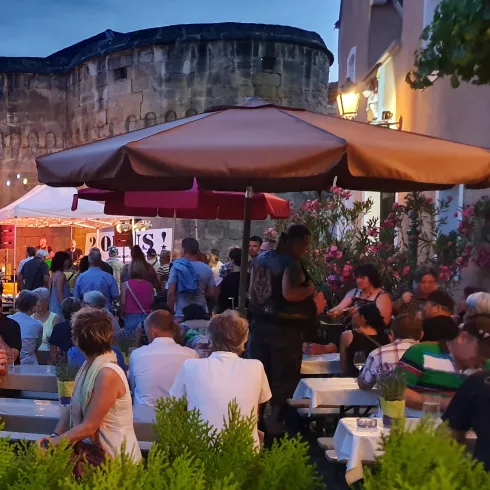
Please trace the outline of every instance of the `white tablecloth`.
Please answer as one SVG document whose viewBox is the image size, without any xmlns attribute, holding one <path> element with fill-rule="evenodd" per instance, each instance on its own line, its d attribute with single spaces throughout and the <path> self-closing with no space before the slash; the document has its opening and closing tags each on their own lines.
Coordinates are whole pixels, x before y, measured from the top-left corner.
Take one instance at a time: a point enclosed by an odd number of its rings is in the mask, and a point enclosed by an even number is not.
<svg viewBox="0 0 490 490">
<path fill-rule="evenodd" d="M 340 354 L 336 353 L 327 354 L 311 356 L 303 355 L 303 358 L 301 370 L 301 374 L 307 375 L 326 374 L 339 374 L 342 372 L 340 368 Z"/>
<path fill-rule="evenodd" d="M 303 378 L 299 383 L 293 396 L 295 400 L 310 398 L 310 404 L 309 408 L 310 412 L 316 407 L 321 406 L 374 406 L 378 405 L 378 399 L 376 390 L 365 391 L 359 390 L 356 378 Z"/>
<path fill-rule="evenodd" d="M 385 429 L 382 428 L 382 420 L 378 418 L 378 429 L 366 431 L 368 430 L 359 431 L 357 427 L 357 418 L 343 418 L 339 422 L 334 435 L 333 443 L 338 459 L 347 461 L 346 474 L 346 480 L 349 485 L 363 478 L 363 461 L 374 461 L 381 453 L 380 449 L 381 435 Z"/>
</svg>

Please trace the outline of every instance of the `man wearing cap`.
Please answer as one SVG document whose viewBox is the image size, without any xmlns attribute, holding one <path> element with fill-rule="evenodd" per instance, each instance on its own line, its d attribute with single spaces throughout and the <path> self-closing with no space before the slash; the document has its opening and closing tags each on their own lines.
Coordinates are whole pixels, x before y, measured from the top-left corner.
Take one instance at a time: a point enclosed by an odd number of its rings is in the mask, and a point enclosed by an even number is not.
<svg viewBox="0 0 490 490">
<path fill-rule="evenodd" d="M 433 342 L 453 340 L 458 335 L 459 331 L 455 322 L 452 318 L 454 311 L 455 304 L 450 295 L 440 290 L 436 290 L 430 293 L 422 310 L 423 324 L 423 342 Z"/>
<path fill-rule="evenodd" d="M 123 269 L 124 265 L 118 258 L 118 247 L 113 246 L 108 249 L 108 253 L 109 257 L 106 262 L 108 264 L 112 267 L 114 277 L 116 281 L 119 291 L 121 284 L 121 273 Z"/>
<path fill-rule="evenodd" d="M 487 413 L 490 406 L 490 369 L 484 369 L 468 377 L 457 391 L 442 418 L 446 421 L 451 429 L 456 440 L 465 444 L 466 432 L 473 429 L 477 437 L 476 444 L 473 456 L 484 464 L 487 471 L 490 471 L 490 418 Z M 483 317 L 477 317 L 465 323 L 478 339 L 479 354 L 486 359 L 490 358 L 490 319 Z"/>
<path fill-rule="evenodd" d="M 410 347 L 405 353 L 399 362 L 398 369 L 405 374 L 407 386 L 405 393 L 406 408 L 422 411 L 424 402 L 435 396 L 441 396 L 440 407 L 442 411 L 446 409 L 455 393 L 469 375 L 473 373 L 483 364 L 489 366 L 488 360 L 490 356 L 490 319 L 485 317 L 477 317 L 463 324 L 457 337 L 451 341 L 429 342 L 423 342 Z"/>
<path fill-rule="evenodd" d="M 159 260 L 159 266 L 157 270 L 157 275 L 160 282 L 162 286 L 162 291 L 165 291 L 166 285 L 169 277 L 170 269 L 170 264 L 171 252 L 168 250 L 163 250 L 160 255 Z"/>
<path fill-rule="evenodd" d="M 147 252 L 147 262 L 154 268 L 157 273 L 160 266 L 159 258 L 158 258 L 156 250 L 152 248 L 149 248 Z"/>
</svg>

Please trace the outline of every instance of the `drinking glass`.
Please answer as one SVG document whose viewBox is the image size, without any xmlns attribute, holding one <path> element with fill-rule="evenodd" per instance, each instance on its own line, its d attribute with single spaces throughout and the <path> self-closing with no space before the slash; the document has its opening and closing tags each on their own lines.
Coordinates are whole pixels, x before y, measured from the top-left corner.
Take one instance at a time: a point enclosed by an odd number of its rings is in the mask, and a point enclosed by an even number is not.
<svg viewBox="0 0 490 490">
<path fill-rule="evenodd" d="M 354 354 L 353 359 L 353 363 L 355 367 L 359 370 L 359 375 L 366 363 L 366 356 L 364 352 L 363 351 L 359 351 Z"/>
<path fill-rule="evenodd" d="M 440 402 L 441 398 L 437 395 L 428 395 L 424 397 L 423 408 L 423 414 L 432 419 L 439 419 L 441 414 L 440 411 Z"/>
</svg>

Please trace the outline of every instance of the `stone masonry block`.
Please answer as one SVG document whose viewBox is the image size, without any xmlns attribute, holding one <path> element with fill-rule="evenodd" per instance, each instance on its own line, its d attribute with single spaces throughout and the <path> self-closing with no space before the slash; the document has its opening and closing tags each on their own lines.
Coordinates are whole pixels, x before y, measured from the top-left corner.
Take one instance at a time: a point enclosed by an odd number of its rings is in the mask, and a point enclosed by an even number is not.
<svg viewBox="0 0 490 490">
<path fill-rule="evenodd" d="M 256 85 L 254 88 L 255 94 L 256 97 L 260 97 L 268 100 L 271 99 L 276 99 L 277 97 L 277 87 L 263 86 Z"/>
<path fill-rule="evenodd" d="M 115 82 L 107 86 L 103 90 L 103 98 L 111 98 L 129 94 L 131 93 L 131 79 L 123 79 Z"/>
<path fill-rule="evenodd" d="M 124 67 L 132 66 L 133 62 L 133 54 L 129 52 L 125 54 L 121 54 L 113 55 L 107 58 L 107 66 L 108 70 L 112 70 Z"/>
<path fill-rule="evenodd" d="M 265 73 L 256 73 L 253 77 L 253 84 L 262 86 L 279 87 L 281 84 L 281 75 L 277 73 Z"/>
<path fill-rule="evenodd" d="M 153 81 L 151 77 L 147 77 L 143 78 L 140 78 L 132 80 L 132 92 L 140 92 L 144 91 L 149 90 L 153 87 Z"/>
</svg>

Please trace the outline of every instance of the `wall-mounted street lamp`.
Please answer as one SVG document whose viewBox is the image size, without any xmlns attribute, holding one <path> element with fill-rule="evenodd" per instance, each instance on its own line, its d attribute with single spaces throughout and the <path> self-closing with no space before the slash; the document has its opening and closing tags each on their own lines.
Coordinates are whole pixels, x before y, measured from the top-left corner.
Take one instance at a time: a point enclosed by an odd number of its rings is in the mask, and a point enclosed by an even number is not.
<svg viewBox="0 0 490 490">
<path fill-rule="evenodd" d="M 337 103 L 339 111 L 340 116 L 345 119 L 354 119 L 357 115 L 360 95 L 356 86 L 349 77 L 347 78 L 344 84 L 339 89 L 337 97 Z"/>
</svg>

